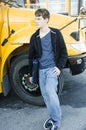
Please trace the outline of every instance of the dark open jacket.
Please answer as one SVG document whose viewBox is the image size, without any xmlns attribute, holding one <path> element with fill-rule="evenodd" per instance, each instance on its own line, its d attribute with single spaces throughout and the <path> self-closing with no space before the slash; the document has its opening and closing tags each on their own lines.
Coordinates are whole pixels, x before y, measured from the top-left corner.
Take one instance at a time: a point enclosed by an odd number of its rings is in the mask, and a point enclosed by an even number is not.
<svg viewBox="0 0 86 130">
<path fill-rule="evenodd" d="M 58 29 L 53 28 L 49 28 L 51 29 L 51 40 L 54 53 L 54 57 L 56 65 L 60 70 L 64 68 L 65 64 L 66 64 L 67 58 L 68 54 L 67 56 L 67 51 L 63 37 L 61 33 Z M 29 55 L 29 72 L 31 77 L 32 75 L 32 60 L 35 59 L 40 58 L 42 54 L 42 50 L 40 37 L 39 34 L 39 30 L 37 30 L 32 36 L 30 40 L 30 44 Z"/>
</svg>

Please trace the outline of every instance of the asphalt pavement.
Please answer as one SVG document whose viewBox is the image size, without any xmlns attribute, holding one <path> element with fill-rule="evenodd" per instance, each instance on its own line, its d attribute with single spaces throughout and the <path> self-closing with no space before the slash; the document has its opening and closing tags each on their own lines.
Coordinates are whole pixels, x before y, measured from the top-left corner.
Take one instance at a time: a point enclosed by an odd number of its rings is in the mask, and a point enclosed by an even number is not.
<svg viewBox="0 0 86 130">
<path fill-rule="evenodd" d="M 0 130 L 43 130 L 43 124 L 45 120 L 49 117 L 48 114 L 46 107 L 44 107 L 34 106 L 24 102 L 12 91 L 11 91 L 9 95 L 6 97 L 5 97 L 2 95 L 0 95 Z M 60 100 L 62 112 L 62 121 L 61 128 L 58 129 L 60 130 L 86 130 L 86 71 L 79 75 L 75 76 L 71 76 L 71 73 L 70 75 L 69 70 L 64 71 L 65 81 L 64 89 L 60 97 Z"/>
</svg>

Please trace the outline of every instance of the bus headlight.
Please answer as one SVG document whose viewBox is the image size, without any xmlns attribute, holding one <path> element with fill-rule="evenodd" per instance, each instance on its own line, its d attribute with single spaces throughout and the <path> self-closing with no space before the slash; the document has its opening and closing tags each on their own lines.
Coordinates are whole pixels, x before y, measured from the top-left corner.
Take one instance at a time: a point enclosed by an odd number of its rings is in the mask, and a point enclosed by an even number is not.
<svg viewBox="0 0 86 130">
<path fill-rule="evenodd" d="M 78 43 L 71 43 L 71 47 L 79 51 L 86 52 L 86 44 L 84 43 L 80 43 L 82 42 Z"/>
</svg>

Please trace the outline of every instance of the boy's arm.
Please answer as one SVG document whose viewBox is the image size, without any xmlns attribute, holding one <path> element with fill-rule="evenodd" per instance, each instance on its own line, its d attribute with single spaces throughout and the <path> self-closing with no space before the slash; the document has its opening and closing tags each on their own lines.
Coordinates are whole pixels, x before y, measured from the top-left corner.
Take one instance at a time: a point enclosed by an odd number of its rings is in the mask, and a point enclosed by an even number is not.
<svg viewBox="0 0 86 130">
<path fill-rule="evenodd" d="M 31 78 L 32 76 L 32 70 L 33 62 L 32 62 L 34 55 L 34 44 L 33 37 L 31 37 L 30 42 L 29 46 L 30 44 L 29 49 L 29 53 L 28 57 L 29 61 L 29 66 L 28 70 Z"/>
<path fill-rule="evenodd" d="M 63 69 L 67 61 L 68 56 L 67 51 L 67 49 L 62 35 L 60 31 L 59 32 L 59 37 L 60 51 L 60 55 L 58 63 L 58 67 L 60 70 Z"/>
</svg>

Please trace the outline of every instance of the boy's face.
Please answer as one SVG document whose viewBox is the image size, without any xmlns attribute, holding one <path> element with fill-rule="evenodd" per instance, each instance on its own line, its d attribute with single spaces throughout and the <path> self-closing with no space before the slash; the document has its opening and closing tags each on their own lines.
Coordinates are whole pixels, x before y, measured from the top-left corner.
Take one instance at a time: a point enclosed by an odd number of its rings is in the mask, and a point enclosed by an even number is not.
<svg viewBox="0 0 86 130">
<path fill-rule="evenodd" d="M 37 27 L 40 28 L 46 27 L 44 26 L 47 25 L 48 23 L 48 18 L 45 19 L 41 16 L 37 17 L 35 17 Z"/>
</svg>

